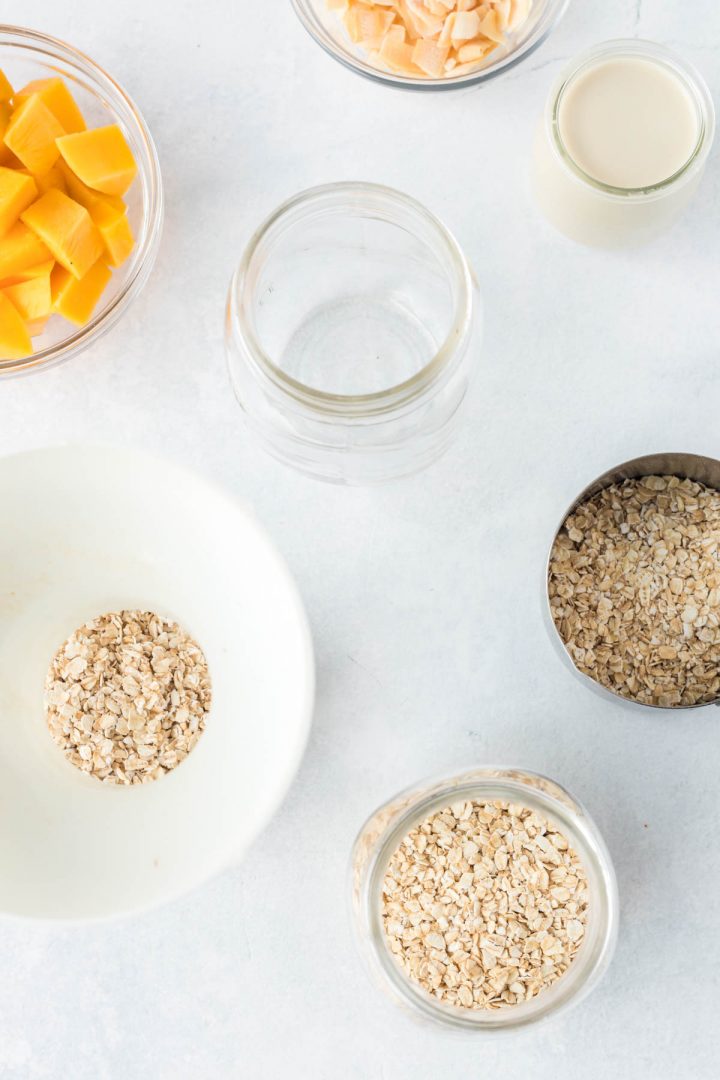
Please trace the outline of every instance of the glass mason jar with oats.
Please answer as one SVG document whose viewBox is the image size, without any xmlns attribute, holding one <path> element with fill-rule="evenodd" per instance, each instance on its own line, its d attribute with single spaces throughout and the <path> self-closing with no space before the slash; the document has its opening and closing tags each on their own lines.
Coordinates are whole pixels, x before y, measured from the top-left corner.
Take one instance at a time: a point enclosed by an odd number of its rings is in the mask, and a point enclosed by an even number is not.
<svg viewBox="0 0 720 1080">
<path fill-rule="evenodd" d="M 597 985 L 610 963 L 616 943 L 618 916 L 617 886 L 611 860 L 600 833 L 584 807 L 555 781 L 523 769 L 485 766 L 448 778 L 420 782 L 389 800 L 368 819 L 356 839 L 351 860 L 351 899 L 353 923 L 362 956 L 374 981 L 395 1002 L 417 1018 L 478 1036 L 524 1028 L 556 1015 L 582 999 Z M 402 945 L 405 939 L 428 946 L 427 953 L 409 974 Z M 454 821 L 472 866 L 451 859 Z M 469 909 L 474 945 L 466 945 L 458 931 Z M 396 922 L 397 896 L 408 909 L 404 932 Z M 571 897 L 570 874 L 579 904 L 570 904 L 570 923 L 561 918 Z M 458 968 L 474 973 L 463 988 L 456 979 Z M 476 842 L 466 846 L 473 817 L 493 824 L 473 824 Z M 404 862 L 414 883 L 408 885 L 397 868 Z M 482 834 L 496 854 L 491 860 L 483 849 Z M 504 965 L 513 969 L 509 979 L 496 980 Z M 501 992 L 482 993 L 491 981 Z M 567 957 L 557 957 L 566 946 Z"/>
</svg>

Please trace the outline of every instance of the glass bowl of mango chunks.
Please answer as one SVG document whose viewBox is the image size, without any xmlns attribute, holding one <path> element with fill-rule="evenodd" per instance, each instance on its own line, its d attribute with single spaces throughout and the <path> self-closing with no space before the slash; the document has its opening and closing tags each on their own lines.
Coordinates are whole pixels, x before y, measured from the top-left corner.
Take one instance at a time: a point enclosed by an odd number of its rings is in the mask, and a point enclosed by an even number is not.
<svg viewBox="0 0 720 1080">
<path fill-rule="evenodd" d="M 0 377 L 26 373 L 63 362 L 97 339 L 117 321 L 146 282 L 157 254 L 163 218 L 162 182 L 155 145 L 140 112 L 122 88 L 94 62 L 70 46 L 34 31 L 0 24 Z"/>
<path fill-rule="evenodd" d="M 569 4 L 569 0 L 291 0 L 295 11 L 304 27 L 324 50 L 347 68 L 374 81 L 393 87 L 418 91 L 459 89 L 484 83 L 522 62 L 542 44 L 556 26 Z"/>
</svg>

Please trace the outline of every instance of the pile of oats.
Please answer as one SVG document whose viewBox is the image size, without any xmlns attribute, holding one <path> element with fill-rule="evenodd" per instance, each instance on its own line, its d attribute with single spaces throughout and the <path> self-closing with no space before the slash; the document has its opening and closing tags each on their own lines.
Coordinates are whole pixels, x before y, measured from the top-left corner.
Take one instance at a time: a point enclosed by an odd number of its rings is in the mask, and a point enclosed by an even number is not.
<svg viewBox="0 0 720 1080">
<path fill-rule="evenodd" d="M 608 487 L 582 504 L 567 519 L 553 546 L 548 585 L 553 620 L 577 668 L 620 696 L 651 705 L 668 707 L 713 702 L 720 694 L 720 493 L 692 481 L 672 476 L 648 476 Z"/>
<path fill-rule="evenodd" d="M 433 814 L 407 835 L 387 865 L 380 911 L 389 947 L 410 979 L 447 1004 L 474 1010 L 503 1008 L 530 1000 L 564 974 L 581 946 L 587 925 L 589 901 L 587 878 L 578 857 L 562 834 L 533 810 L 513 803 L 464 801 Z"/>
<path fill-rule="evenodd" d="M 124 611 L 99 617 L 77 630 L 55 654 L 47 677 L 45 689 L 45 713 L 50 733 L 72 764 L 104 782 L 128 785 L 155 780 L 181 763 L 196 744 L 203 730 L 211 701 L 211 686 L 206 659 L 198 645 L 175 623 L 150 612 Z"/>
</svg>

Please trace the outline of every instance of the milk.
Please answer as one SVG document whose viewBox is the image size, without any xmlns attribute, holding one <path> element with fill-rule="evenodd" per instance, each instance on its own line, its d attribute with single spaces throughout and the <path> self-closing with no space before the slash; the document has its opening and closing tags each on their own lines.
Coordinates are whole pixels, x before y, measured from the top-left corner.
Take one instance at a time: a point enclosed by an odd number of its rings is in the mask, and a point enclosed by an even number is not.
<svg viewBox="0 0 720 1080">
<path fill-rule="evenodd" d="M 614 247 L 643 242 L 676 222 L 697 187 L 712 139 L 714 124 L 712 103 L 703 80 L 695 71 L 664 48 L 647 42 L 609 42 L 580 57 L 555 87 L 549 99 L 545 118 L 536 135 L 534 174 L 536 192 L 542 210 L 556 227 L 574 239 L 592 245 Z"/>
</svg>

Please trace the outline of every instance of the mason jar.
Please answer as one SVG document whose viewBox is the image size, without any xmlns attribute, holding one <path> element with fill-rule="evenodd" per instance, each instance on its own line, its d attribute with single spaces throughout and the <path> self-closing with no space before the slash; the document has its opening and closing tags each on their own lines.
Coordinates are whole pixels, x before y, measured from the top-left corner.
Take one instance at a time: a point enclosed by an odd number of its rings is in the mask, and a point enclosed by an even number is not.
<svg viewBox="0 0 720 1080">
<path fill-rule="evenodd" d="M 555 83 L 548 97 L 543 118 L 536 132 L 533 166 L 534 189 L 540 208 L 549 221 L 571 239 L 593 246 L 614 248 L 637 245 L 650 240 L 674 224 L 688 205 L 700 181 L 714 137 L 714 108 L 707 85 L 695 68 L 672 51 L 658 44 L 632 39 L 605 42 L 576 57 Z M 639 61 L 657 66 L 657 72 L 674 80 L 688 102 L 688 116 L 692 117 L 693 133 L 687 136 L 689 148 L 687 158 L 667 176 L 639 187 L 620 187 L 595 178 L 575 160 L 563 136 L 561 119 L 563 108 L 583 77 L 604 63 L 624 60 Z"/>
<path fill-rule="evenodd" d="M 366 484 L 411 474 L 430 464 L 446 449 L 457 427 L 479 353 L 479 299 L 467 261 L 454 237 L 436 217 L 409 196 L 377 184 L 334 183 L 303 192 L 282 205 L 254 234 L 232 279 L 227 307 L 226 344 L 231 382 L 249 427 L 273 456 L 313 477 L 344 484 Z"/>
<path fill-rule="evenodd" d="M 598 983 L 610 964 L 616 943 L 618 918 L 618 892 L 612 862 L 599 831 L 583 805 L 555 781 L 522 768 L 482 767 L 447 778 L 423 781 L 391 798 L 370 817 L 360 831 L 353 848 L 350 879 L 352 917 L 361 955 L 374 982 L 391 1000 L 418 1019 L 471 1034 L 482 1035 L 525 1028 L 556 1015 L 582 1000 Z M 470 1009 L 444 1003 L 412 981 L 392 954 L 383 927 L 381 907 L 383 884 L 390 859 L 410 831 L 433 814 L 462 801 L 492 802 L 496 800 L 520 805 L 536 812 L 562 833 L 578 856 L 588 880 L 589 916 L 582 943 L 565 974 L 529 1000 L 495 1009 Z"/>
</svg>

